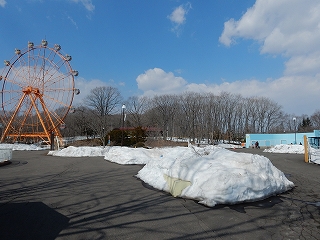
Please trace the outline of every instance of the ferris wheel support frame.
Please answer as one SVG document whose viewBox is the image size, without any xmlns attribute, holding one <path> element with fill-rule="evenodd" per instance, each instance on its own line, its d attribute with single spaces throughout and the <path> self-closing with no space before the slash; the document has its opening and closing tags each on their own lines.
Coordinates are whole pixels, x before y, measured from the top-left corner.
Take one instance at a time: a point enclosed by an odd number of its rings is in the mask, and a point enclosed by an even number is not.
<svg viewBox="0 0 320 240">
<path fill-rule="evenodd" d="M 33 89 L 32 87 L 28 87 L 23 90 L 23 94 L 19 101 L 19 102 L 8 124 L 3 133 L 1 138 L 1 142 L 3 142 L 4 141 L 6 137 L 13 137 L 13 141 L 16 141 L 18 137 L 34 137 L 38 136 L 43 138 L 43 137 L 47 138 L 47 141 L 51 142 L 51 134 L 53 131 L 58 138 L 62 138 L 62 136 L 59 130 L 55 125 L 52 119 L 41 95 L 38 89 Z M 29 112 L 31 111 L 32 107 L 34 108 L 40 121 L 44 131 L 44 133 L 38 133 L 40 132 L 34 133 L 8 133 L 11 127 L 11 125 L 20 109 L 23 101 L 28 95 L 32 103 L 28 111 Z M 35 100 L 38 98 L 41 104 L 43 111 L 45 115 L 49 120 L 49 126 L 46 126 L 45 122 L 42 117 L 38 108 L 36 105 Z M 23 127 L 24 124 L 28 114 L 26 114 L 21 126 L 19 127 Z"/>
</svg>

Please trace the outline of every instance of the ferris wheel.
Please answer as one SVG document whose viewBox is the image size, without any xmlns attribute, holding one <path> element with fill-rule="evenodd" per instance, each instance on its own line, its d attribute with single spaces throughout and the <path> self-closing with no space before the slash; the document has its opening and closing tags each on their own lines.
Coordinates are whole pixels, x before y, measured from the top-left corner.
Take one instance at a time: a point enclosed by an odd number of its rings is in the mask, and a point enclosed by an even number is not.
<svg viewBox="0 0 320 240">
<path fill-rule="evenodd" d="M 72 56 L 61 54 L 61 46 L 56 44 L 51 48 L 46 40 L 42 40 L 41 45 L 35 46 L 32 42 L 28 42 L 28 46 L 23 50 L 15 49 L 15 54 L 10 61 L 4 60 L 5 67 L 0 77 L 1 97 L 0 95 L 1 111 L 1 117 L 3 124 L 3 129 L 1 138 L 1 142 L 8 141 L 12 142 L 19 141 L 31 141 L 35 142 L 41 140 L 51 144 L 53 134 L 61 138 L 60 128 L 65 127 L 64 120 L 69 111 L 72 111 L 72 103 L 74 96 L 80 93 L 79 89 L 75 89 L 74 77 L 78 75 L 78 71 L 72 69 L 70 63 Z"/>
</svg>

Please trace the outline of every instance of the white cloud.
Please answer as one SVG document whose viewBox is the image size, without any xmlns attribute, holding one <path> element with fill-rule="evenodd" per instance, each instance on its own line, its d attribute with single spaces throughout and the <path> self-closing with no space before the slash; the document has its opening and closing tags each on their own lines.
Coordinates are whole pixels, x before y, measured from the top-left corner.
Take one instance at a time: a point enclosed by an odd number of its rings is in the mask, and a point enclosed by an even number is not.
<svg viewBox="0 0 320 240">
<path fill-rule="evenodd" d="M 316 51 L 313 53 L 302 55 L 292 56 L 285 64 L 286 68 L 284 74 L 287 75 L 309 75 L 313 76 L 319 73 L 320 63 L 320 51 Z"/>
<path fill-rule="evenodd" d="M 79 2 L 83 4 L 86 9 L 91 12 L 93 12 L 95 8 L 96 7 L 92 4 L 92 0 L 70 0 L 76 3 L 80 3 Z"/>
<path fill-rule="evenodd" d="M 283 77 L 273 80 L 268 80 L 264 82 L 254 81 L 242 81 L 231 83 L 227 85 L 222 84 L 218 87 L 228 88 L 231 92 L 235 87 L 238 92 L 244 94 L 250 91 L 269 97 L 285 107 L 285 110 L 295 112 L 299 109 L 304 113 L 310 114 L 320 107 L 315 103 L 319 102 L 320 76 L 320 2 L 312 0 L 256 0 L 254 6 L 248 9 L 245 13 L 238 21 L 231 19 L 224 23 L 224 29 L 219 39 L 220 42 L 226 46 L 230 46 L 236 43 L 237 38 L 251 39 L 258 42 L 261 46 L 260 51 L 263 54 L 279 54 L 284 56 L 288 59 L 284 64 L 285 68 Z"/>
<path fill-rule="evenodd" d="M 176 77 L 172 72 L 168 72 L 168 73 L 163 70 L 159 68 L 153 68 L 155 69 L 150 69 L 139 75 L 136 80 L 138 84 L 138 88 L 143 91 L 144 91 L 144 95 L 164 94 L 169 93 L 174 93 L 178 92 L 185 87 L 185 86 L 187 82 L 181 77 Z"/>
<path fill-rule="evenodd" d="M 7 2 L 5 1 L 7 0 L 0 0 L 0 6 L 4 8 Z"/>
<path fill-rule="evenodd" d="M 192 10 L 191 3 L 187 2 L 186 4 L 182 5 L 181 5 L 173 10 L 173 12 L 168 16 L 167 17 L 172 23 L 174 28 L 170 29 L 178 35 L 180 34 L 180 28 L 186 21 L 186 16 L 188 13 L 191 8 Z"/>
<path fill-rule="evenodd" d="M 66 17 L 70 20 L 70 21 L 76 28 L 77 30 L 78 28 L 77 23 L 75 22 L 71 16 Z"/>
<path fill-rule="evenodd" d="M 178 24 L 182 24 L 184 23 L 186 19 L 185 20 L 185 15 L 186 11 L 184 9 L 182 5 L 178 7 L 171 13 L 170 17 L 169 15 L 168 17 L 173 23 Z"/>
<path fill-rule="evenodd" d="M 275 54 L 280 54 L 285 56 L 290 59 L 285 65 L 286 67 L 285 74 L 307 74 L 308 72 L 312 74 L 320 68 L 320 62 L 318 58 L 320 54 L 320 2 L 312 0 L 257 0 L 253 7 L 249 9 L 238 21 L 231 19 L 224 24 L 224 29 L 219 39 L 220 42 L 227 46 L 230 46 L 235 43 L 237 38 L 252 39 L 258 41 L 261 45 L 260 53 Z"/>
</svg>

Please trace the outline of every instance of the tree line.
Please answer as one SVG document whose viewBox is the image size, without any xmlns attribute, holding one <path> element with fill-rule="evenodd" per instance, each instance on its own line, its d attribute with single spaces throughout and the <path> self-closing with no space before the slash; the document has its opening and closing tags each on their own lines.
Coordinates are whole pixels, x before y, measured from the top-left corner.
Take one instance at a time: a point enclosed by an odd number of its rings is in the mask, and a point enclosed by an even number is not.
<svg viewBox="0 0 320 240">
<path fill-rule="evenodd" d="M 284 113 L 281 106 L 277 103 L 266 97 L 244 97 L 239 94 L 232 94 L 227 92 L 223 92 L 219 94 L 207 93 L 186 92 L 181 94 L 170 94 L 158 95 L 151 97 L 140 97 L 134 96 L 124 100 L 117 88 L 108 86 L 94 88 L 84 100 L 82 104 L 76 107 L 74 112 L 69 114 L 65 120 L 66 128 L 61 131 L 64 136 L 90 136 L 105 137 L 112 129 L 124 127 L 127 128 L 143 127 L 153 136 L 168 138 L 178 137 L 179 138 L 188 138 L 192 141 L 204 139 L 212 143 L 221 139 L 228 140 L 235 140 L 239 141 L 244 140 L 246 133 L 265 133 L 304 132 L 320 129 L 320 110 L 317 110 L 311 117 L 305 115 L 299 116 L 295 116 Z"/>
</svg>

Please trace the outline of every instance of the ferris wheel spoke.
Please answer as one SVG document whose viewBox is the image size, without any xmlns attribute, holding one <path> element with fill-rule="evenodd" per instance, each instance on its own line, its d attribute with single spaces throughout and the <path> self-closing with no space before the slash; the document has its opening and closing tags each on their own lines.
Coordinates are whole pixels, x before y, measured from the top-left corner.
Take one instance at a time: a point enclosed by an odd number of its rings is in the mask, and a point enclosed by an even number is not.
<svg viewBox="0 0 320 240">
<path fill-rule="evenodd" d="M 29 73 L 28 80 L 28 84 L 32 84 L 33 83 L 33 79 L 35 78 L 38 64 L 37 60 L 38 58 L 37 53 L 34 52 L 38 50 L 35 48 L 31 48 L 28 52 L 28 57 L 27 55 L 28 61 L 28 67 Z"/>
<path fill-rule="evenodd" d="M 64 76 L 68 77 L 72 76 L 71 69 L 71 65 L 65 63 L 69 63 L 64 59 L 63 60 L 63 56 L 57 52 L 54 53 L 56 54 L 52 54 L 47 57 L 39 53 L 39 57 L 40 59 L 40 55 L 43 59 L 41 60 L 46 62 L 46 64 L 45 65 L 41 65 L 41 67 L 38 67 L 38 71 L 36 76 L 33 81 L 37 82 L 42 81 L 44 85 L 48 83 L 46 82 L 50 82 L 54 83 L 57 78 L 61 78 L 61 76 L 66 75 Z M 55 57 L 59 57 L 59 59 L 58 64 L 54 62 L 55 58 Z M 61 69 L 64 65 L 65 69 Z"/>
<path fill-rule="evenodd" d="M 47 89 L 46 92 L 73 92 L 74 90 L 74 88 L 67 88 L 63 87 L 63 88 Z"/>
<path fill-rule="evenodd" d="M 46 55 L 46 48 L 41 48 L 37 49 L 37 52 L 33 51 L 35 57 L 36 67 L 33 68 L 34 71 L 33 76 L 35 76 L 31 79 L 32 83 L 31 85 L 38 84 L 38 85 L 41 84 L 41 80 L 43 82 L 44 77 L 46 74 L 46 64 L 47 60 Z"/>
<path fill-rule="evenodd" d="M 55 81 L 53 81 L 49 83 L 48 83 L 44 86 L 48 89 L 60 89 L 73 88 L 71 84 L 69 84 L 65 83 L 65 78 L 61 77 L 62 78 L 56 78 Z"/>
<path fill-rule="evenodd" d="M 19 100 L 18 98 L 14 99 L 10 99 L 10 101 L 2 102 L 2 107 L 3 107 L 7 108 L 7 112 L 8 110 L 11 111 L 12 109 L 12 107 L 13 109 L 16 103 L 18 99 Z M 11 107 L 9 110 L 8 107 L 9 107 L 11 106 Z"/>
<path fill-rule="evenodd" d="M 48 101 L 52 101 L 52 103 L 58 104 L 60 108 L 61 106 L 64 107 L 68 107 L 69 109 L 70 105 L 70 104 L 62 102 L 60 99 L 54 98 L 48 95 L 43 95 L 44 98 Z"/>
<path fill-rule="evenodd" d="M 39 78 L 40 80 L 41 78 L 40 74 L 42 74 L 44 70 L 43 61 L 44 63 L 43 55 L 44 57 L 45 53 L 42 48 L 39 48 L 36 54 L 36 67 L 34 67 L 34 74 L 32 79 L 29 79 L 32 81 L 31 85 L 33 85 L 38 82 L 39 82 Z"/>
<path fill-rule="evenodd" d="M 74 90 L 74 86 L 73 86 L 72 82 L 66 81 L 69 79 L 64 76 L 60 76 L 62 77 L 57 78 L 53 81 L 45 85 L 46 91 L 54 92 L 55 91 L 60 91 L 64 92 L 66 90 L 70 90 L 70 89 Z"/>
<path fill-rule="evenodd" d="M 20 95 L 15 95 L 10 97 L 10 98 L 3 99 L 2 101 L 2 105 L 7 105 L 16 103 L 21 97 L 23 94 L 18 94 Z"/>
<path fill-rule="evenodd" d="M 25 84 L 26 79 L 25 75 L 21 74 L 19 70 L 13 66 L 12 66 L 10 70 L 6 76 L 5 75 L 4 81 L 4 85 L 7 82 L 9 82 L 18 86 L 22 88 Z"/>
<path fill-rule="evenodd" d="M 19 68 L 20 70 L 21 68 L 22 73 L 21 75 L 25 77 L 26 76 L 28 76 L 27 72 L 28 74 L 28 71 L 27 62 L 25 58 L 25 54 L 21 54 L 20 50 L 18 50 L 20 53 L 18 58 Z"/>
<path fill-rule="evenodd" d="M 3 79 L 7 82 L 4 84 L 8 85 L 10 84 L 11 85 L 15 87 L 15 88 L 19 88 L 20 90 L 23 89 L 24 85 L 19 82 L 18 82 L 14 79 Z M 8 83 L 9 81 L 9 84 Z"/>
<path fill-rule="evenodd" d="M 54 56 L 53 54 L 51 59 L 50 55 L 47 59 L 48 63 L 50 63 L 51 66 L 58 71 L 65 63 L 65 59 L 64 59 L 63 55 L 56 51 L 52 49 L 55 53 Z"/>
<path fill-rule="evenodd" d="M 64 65 L 64 61 L 61 61 L 61 64 L 59 64 L 52 62 L 48 61 L 52 64 L 50 64 L 50 69 L 49 67 L 50 71 L 53 71 L 51 72 L 56 73 L 51 76 L 54 76 L 55 74 L 61 72 L 61 69 Z M 50 79 L 51 78 L 47 79 L 50 80 Z"/>
<path fill-rule="evenodd" d="M 50 74 L 50 75 L 46 80 L 45 78 L 44 84 L 49 87 L 53 84 L 56 84 L 58 80 L 59 81 L 62 81 L 66 79 L 71 77 L 73 75 L 69 72 L 67 72 L 59 73 L 59 69 L 51 68 L 50 70 L 49 68 Z"/>
<path fill-rule="evenodd" d="M 16 49 L 15 52 L 15 54 L 13 58 L 9 61 L 7 66 L 9 66 L 9 71 L 8 71 L 6 76 L 9 76 L 10 73 L 14 71 L 15 71 L 16 68 L 20 69 L 24 69 L 22 67 L 25 65 L 23 59 L 23 55 L 20 50 Z"/>
<path fill-rule="evenodd" d="M 48 48 L 49 53 L 47 57 L 46 56 L 47 61 L 53 61 L 54 60 L 57 53 L 56 50 L 52 49 L 53 48 L 46 47 L 47 50 Z"/>
</svg>

